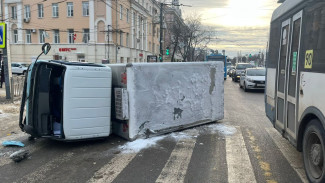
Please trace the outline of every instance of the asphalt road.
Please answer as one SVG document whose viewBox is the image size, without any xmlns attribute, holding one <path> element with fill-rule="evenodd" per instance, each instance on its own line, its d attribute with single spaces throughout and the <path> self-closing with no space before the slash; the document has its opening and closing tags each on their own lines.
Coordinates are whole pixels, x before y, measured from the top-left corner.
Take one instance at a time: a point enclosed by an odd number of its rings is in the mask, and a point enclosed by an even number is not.
<svg viewBox="0 0 325 183">
<path fill-rule="evenodd" d="M 205 125 L 187 130 L 145 140 L 138 140 L 130 143 L 119 137 L 113 135 L 105 139 L 82 142 L 61 142 L 44 139 L 37 139 L 33 141 L 28 141 L 28 135 L 18 132 L 7 135 L 0 133 L 0 142 L 7 140 L 20 140 L 26 145 L 23 149 L 30 150 L 30 156 L 17 164 L 8 159 L 10 154 L 23 148 L 5 147 L 0 147 L 0 183 L 13 182 L 111 182 L 117 183 L 122 182 L 142 183 L 159 182 L 174 182 L 205 183 L 216 182 L 220 183 L 227 182 L 235 183 L 242 182 L 293 183 L 305 182 L 301 153 L 297 152 L 293 147 L 274 130 L 269 120 L 265 117 L 264 106 L 264 95 L 263 91 L 244 92 L 238 84 L 228 79 L 225 83 L 225 119 L 216 123 Z M 0 126 L 6 123 L 0 115 Z"/>
</svg>

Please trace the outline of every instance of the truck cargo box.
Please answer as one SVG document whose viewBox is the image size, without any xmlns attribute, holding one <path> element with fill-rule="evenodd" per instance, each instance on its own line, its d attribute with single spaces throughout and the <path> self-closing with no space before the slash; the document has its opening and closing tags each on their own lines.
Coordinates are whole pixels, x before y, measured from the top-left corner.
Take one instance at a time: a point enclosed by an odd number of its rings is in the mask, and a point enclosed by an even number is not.
<svg viewBox="0 0 325 183">
<path fill-rule="evenodd" d="M 111 64 L 112 74 L 113 79 L 112 84 L 114 95 L 112 102 L 112 132 L 129 140 L 133 140 L 139 137 L 156 135 L 174 131 L 223 119 L 224 115 L 224 88 L 223 84 L 224 64 L 221 62 L 190 62 L 185 63 L 143 63 L 121 64 Z"/>
</svg>

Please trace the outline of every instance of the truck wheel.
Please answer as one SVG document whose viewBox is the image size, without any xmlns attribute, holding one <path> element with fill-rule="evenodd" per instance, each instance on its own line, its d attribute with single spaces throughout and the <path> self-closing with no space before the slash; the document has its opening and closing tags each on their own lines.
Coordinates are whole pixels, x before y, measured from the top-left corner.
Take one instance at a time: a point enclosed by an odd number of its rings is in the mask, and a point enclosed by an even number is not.
<svg viewBox="0 0 325 183">
<path fill-rule="evenodd" d="M 304 133 L 303 142 L 303 157 L 305 170 L 310 183 L 311 182 L 316 183 L 320 183 L 325 182 L 325 164 L 324 162 L 325 152 L 324 148 L 325 136 L 324 128 L 322 127 L 321 123 L 318 119 L 314 119 L 312 120 L 311 120 L 306 129 Z"/>
</svg>

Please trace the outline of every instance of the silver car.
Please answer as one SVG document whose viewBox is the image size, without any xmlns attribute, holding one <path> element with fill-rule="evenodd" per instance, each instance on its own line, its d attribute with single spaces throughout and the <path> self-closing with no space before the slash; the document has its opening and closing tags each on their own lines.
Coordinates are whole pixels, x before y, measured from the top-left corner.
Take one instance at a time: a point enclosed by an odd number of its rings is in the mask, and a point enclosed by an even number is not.
<svg viewBox="0 0 325 183">
<path fill-rule="evenodd" d="M 242 74 L 240 78 L 239 86 L 244 89 L 245 92 L 251 89 L 265 89 L 265 76 L 266 72 L 265 68 L 247 68 Z"/>
<path fill-rule="evenodd" d="M 11 63 L 11 69 L 13 74 L 23 74 L 23 76 L 26 72 L 28 68 L 28 64 L 24 63 Z"/>
</svg>

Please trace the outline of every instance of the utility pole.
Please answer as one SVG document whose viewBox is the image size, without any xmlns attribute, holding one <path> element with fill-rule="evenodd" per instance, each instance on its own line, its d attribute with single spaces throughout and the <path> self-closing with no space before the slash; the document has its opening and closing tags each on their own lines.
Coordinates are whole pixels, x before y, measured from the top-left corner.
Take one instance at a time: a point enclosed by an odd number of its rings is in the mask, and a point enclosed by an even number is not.
<svg viewBox="0 0 325 183">
<path fill-rule="evenodd" d="M 163 37 L 163 9 L 164 3 L 160 3 L 160 58 L 159 56 L 160 62 L 163 62 L 163 47 L 162 43 Z"/>
</svg>

